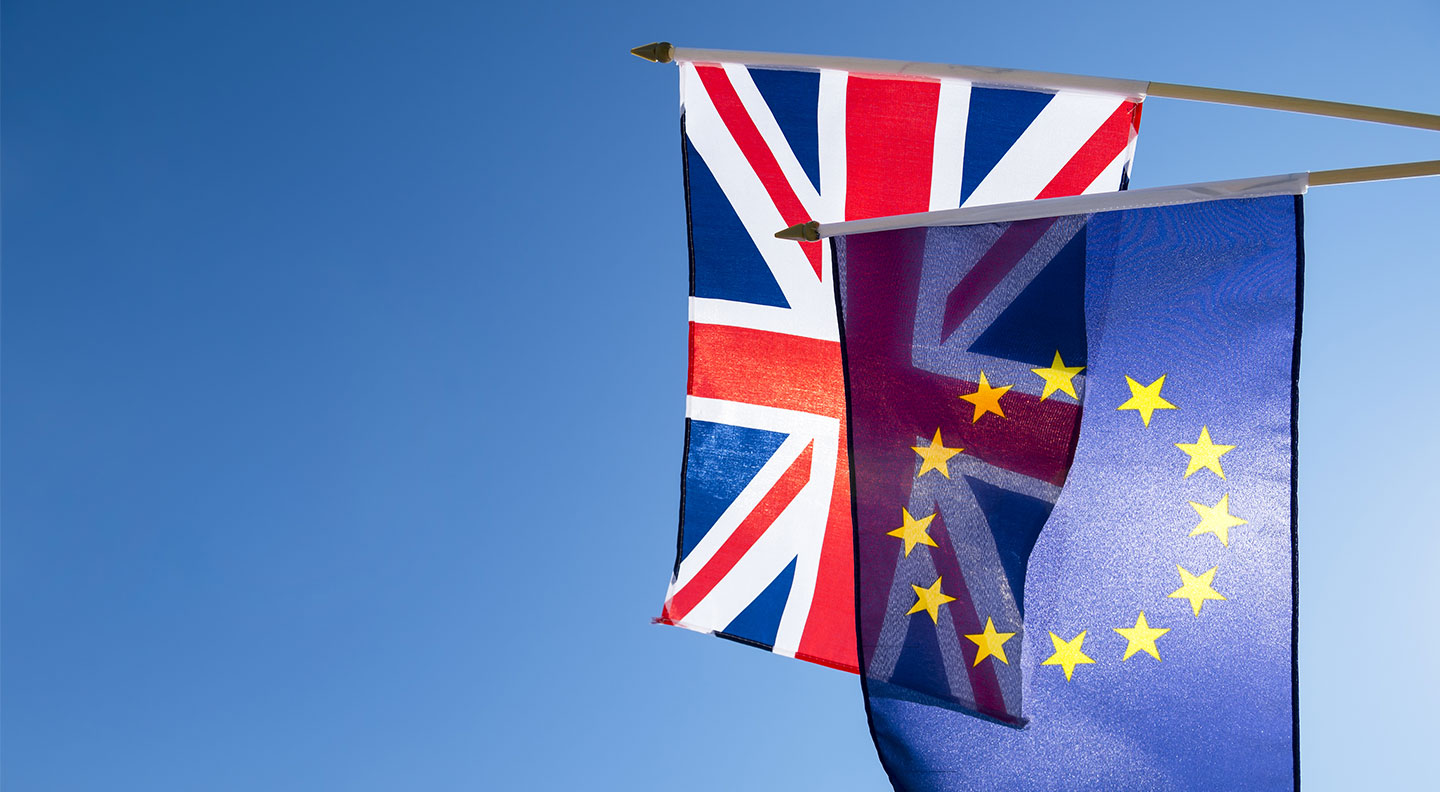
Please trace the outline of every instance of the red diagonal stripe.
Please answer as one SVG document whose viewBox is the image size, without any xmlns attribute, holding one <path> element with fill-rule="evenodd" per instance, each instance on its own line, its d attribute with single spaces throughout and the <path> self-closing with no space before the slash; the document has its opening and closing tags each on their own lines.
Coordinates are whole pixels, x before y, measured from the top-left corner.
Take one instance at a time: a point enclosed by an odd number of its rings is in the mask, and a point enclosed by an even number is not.
<svg viewBox="0 0 1440 792">
<path fill-rule="evenodd" d="M 720 117 L 752 169 L 758 177 L 787 225 L 808 222 L 811 218 L 781 169 L 775 157 L 734 89 L 722 66 L 695 64 L 696 71 Z M 801 242 L 802 248 L 809 259 L 817 277 L 821 275 L 821 242 Z"/>
<path fill-rule="evenodd" d="M 692 322 L 690 326 L 690 368 L 688 392 L 694 396 L 763 405 L 817 414 L 839 419 L 844 417 L 844 382 L 838 343 L 760 330 Z"/>
<path fill-rule="evenodd" d="M 963 277 L 947 296 L 941 329 L 941 339 L 947 338 L 1016 266 L 1056 221 L 1053 217 L 1013 222 Z"/>
<path fill-rule="evenodd" d="M 1105 168 L 1128 146 L 1132 130 L 1138 126 L 1137 103 L 1126 101 L 1120 104 L 1110 117 L 1106 120 L 1038 195 L 1036 199 L 1076 195 L 1080 194 L 1094 182 Z M 1119 189 L 1118 183 L 1111 189 Z"/>
<path fill-rule="evenodd" d="M 812 440 L 804 450 L 704 566 L 665 606 L 663 618 L 681 622 L 697 604 L 699 604 L 751 549 L 764 533 L 790 504 L 809 480 L 814 444 Z"/>
</svg>

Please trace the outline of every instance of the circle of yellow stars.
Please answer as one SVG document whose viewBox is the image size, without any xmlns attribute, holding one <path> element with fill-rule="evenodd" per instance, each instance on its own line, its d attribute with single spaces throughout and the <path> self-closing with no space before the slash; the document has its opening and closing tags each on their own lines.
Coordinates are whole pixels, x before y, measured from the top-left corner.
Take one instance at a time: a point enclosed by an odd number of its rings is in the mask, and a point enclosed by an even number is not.
<svg viewBox="0 0 1440 792">
<path fill-rule="evenodd" d="M 1195 442 L 1173 444 L 1188 457 L 1182 479 L 1207 470 L 1225 481 L 1221 458 L 1238 446 L 1216 443 L 1207 425 L 1202 426 Z M 1126 375 L 1130 397 L 1115 409 L 1135 412 L 1147 430 L 1157 412 L 1181 409 L 1161 395 L 1167 376 L 1163 374 L 1146 385 Z M 1230 494 L 1226 492 L 1213 507 L 1189 500 L 1200 520 L 1189 533 L 1190 538 L 1212 533 L 1224 548 L 1229 546 L 1229 530 L 1249 522 L 1231 513 Z M 1166 597 L 1188 601 L 1194 616 L 1199 618 L 1205 601 L 1227 601 L 1214 586 L 1218 565 L 1198 574 L 1176 564 L 1181 586 Z M 1157 640 L 1171 631 L 1169 627 L 1152 627 L 1144 610 L 1139 611 L 1133 626 L 1111 628 L 1127 642 L 1120 661 L 1125 662 L 1141 652 L 1161 662 Z M 1096 663 L 1082 648 L 1089 630 L 1083 629 L 1070 640 L 1049 631 L 1053 652 L 1040 665 L 1059 667 L 1069 682 L 1078 666 Z M 958 396 L 973 405 L 972 425 L 991 413 L 1001 419 L 1006 418 L 1001 401 L 1014 385 L 992 385 L 982 370 L 974 392 Z M 1059 392 L 1079 401 L 1072 379 L 1086 367 L 1066 365 L 1057 350 L 1050 367 L 1030 369 L 1043 380 L 1042 401 Z M 939 427 L 928 445 L 911 447 L 921 458 L 917 479 L 932 471 L 950 479 L 949 460 L 964 451 L 964 447 L 946 447 Z M 1003 645 L 1018 633 L 997 631 L 991 617 L 987 617 L 983 632 L 963 636 L 976 645 L 973 666 L 991 658 L 1009 664 Z M 917 545 L 937 546 L 927 531 L 936 513 L 917 519 L 902 507 L 902 525 L 886 535 L 902 539 L 906 558 Z M 938 625 L 940 608 L 956 599 L 942 592 L 943 577 L 939 576 L 929 586 L 911 585 L 917 600 L 907 614 L 925 613 Z"/>
<path fill-rule="evenodd" d="M 1237 447 L 1215 442 L 1207 425 L 1203 425 L 1195 443 L 1175 443 L 1176 448 L 1187 456 L 1187 463 L 1181 477 L 1186 479 L 1207 469 L 1222 480 L 1226 478 L 1221 459 Z M 1127 375 L 1125 379 L 1131 397 L 1118 405 L 1117 411 L 1136 411 L 1144 429 L 1148 429 L 1157 411 L 1178 410 L 1178 406 L 1162 396 L 1166 375 L 1162 374 L 1147 385 Z M 1230 512 L 1230 495 L 1226 492 L 1214 506 L 1189 500 L 1200 520 L 1189 533 L 1190 538 L 1212 533 L 1224 548 L 1229 546 L 1229 529 L 1249 523 Z M 1205 601 L 1227 601 L 1214 586 L 1218 565 L 1196 575 L 1178 563 L 1176 569 L 1182 585 L 1166 597 L 1188 601 L 1195 618 L 1200 617 Z M 1140 610 L 1133 626 L 1112 628 L 1128 641 L 1121 660 L 1126 662 L 1141 651 L 1160 662 L 1161 656 L 1157 641 L 1172 628 L 1152 627 L 1145 612 Z M 1040 664 L 1059 666 L 1068 681 L 1072 679 L 1076 666 L 1095 662 L 1082 651 L 1087 630 L 1081 630 L 1075 637 L 1067 640 L 1051 631 L 1050 635 L 1054 652 Z"/>
<path fill-rule="evenodd" d="M 1002 400 L 1014 385 L 992 385 L 987 373 L 981 370 L 973 393 L 960 394 L 959 398 L 973 405 L 972 425 L 988 415 L 1006 419 Z M 1041 402 L 1059 392 L 1079 401 L 1074 379 L 1086 367 L 1066 365 L 1057 349 L 1049 367 L 1030 369 L 1042 382 Z M 921 459 L 917 479 L 933 471 L 945 478 L 950 479 L 949 462 L 965 448 L 945 446 L 942 428 L 937 428 L 928 444 L 910 447 Z M 1019 632 L 997 631 L 992 618 L 987 616 L 983 631 L 963 636 L 976 646 L 973 666 L 992 658 L 1004 664 L 1009 664 L 1004 645 Z M 908 557 L 917 546 L 938 547 L 928 531 L 937 513 L 918 518 L 902 507 L 901 525 L 885 534 L 902 540 L 904 557 Z M 943 575 L 928 585 L 910 584 L 916 599 L 908 614 L 926 614 L 938 625 L 940 608 L 956 599 L 943 592 Z M 1076 656 L 1067 669 L 1067 679 L 1076 663 L 1093 662 L 1078 652 L 1084 633 L 1074 641 Z"/>
</svg>

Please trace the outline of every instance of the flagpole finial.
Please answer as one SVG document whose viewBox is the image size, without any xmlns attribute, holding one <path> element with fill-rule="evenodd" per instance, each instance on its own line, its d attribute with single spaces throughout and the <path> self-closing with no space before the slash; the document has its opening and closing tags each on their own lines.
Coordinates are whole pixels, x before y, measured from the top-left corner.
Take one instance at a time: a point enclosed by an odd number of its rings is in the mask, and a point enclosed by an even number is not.
<svg viewBox="0 0 1440 792">
<path fill-rule="evenodd" d="M 796 224 L 777 232 L 774 236 L 779 239 L 802 241 L 816 241 L 820 240 L 818 220 Z"/>
<path fill-rule="evenodd" d="M 630 52 L 634 55 L 652 62 L 667 63 L 672 62 L 673 46 L 668 42 L 655 42 L 630 49 Z"/>
</svg>

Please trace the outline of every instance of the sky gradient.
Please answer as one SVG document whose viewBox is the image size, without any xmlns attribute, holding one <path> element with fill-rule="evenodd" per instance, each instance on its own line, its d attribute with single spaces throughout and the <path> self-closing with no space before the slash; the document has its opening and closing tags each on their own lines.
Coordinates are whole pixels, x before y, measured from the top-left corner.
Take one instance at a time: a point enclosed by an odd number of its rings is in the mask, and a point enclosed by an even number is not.
<svg viewBox="0 0 1440 792">
<path fill-rule="evenodd" d="M 3 784 L 6 790 L 226 790 L 883 788 L 856 677 L 653 624 L 673 562 L 683 436 L 687 267 L 675 69 L 634 59 L 627 48 L 658 39 L 699 47 L 792 51 L 1016 67 L 1267 91 L 1440 113 L 1440 8 L 1431 2 L 1311 3 L 1302 16 L 1241 1 L 1163 9 L 1152 3 L 673 4 L 6 2 L 0 51 L 3 178 L 0 585 Z M 1440 179 L 1313 189 L 1306 201 L 1305 325 L 1300 410 L 1301 751 L 1306 788 L 1417 788 L 1436 740 L 1440 533 L 1433 502 L 1440 426 L 1431 414 L 1440 265 L 1434 242 Z M 1132 187 L 1436 158 L 1435 133 L 1152 99 L 1146 104 Z"/>
</svg>

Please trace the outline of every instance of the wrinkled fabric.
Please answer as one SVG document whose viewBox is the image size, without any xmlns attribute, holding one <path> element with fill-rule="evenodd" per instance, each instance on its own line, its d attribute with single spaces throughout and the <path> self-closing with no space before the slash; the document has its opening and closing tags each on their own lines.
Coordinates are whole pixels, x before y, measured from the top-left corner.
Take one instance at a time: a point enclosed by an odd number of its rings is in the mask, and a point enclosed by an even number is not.
<svg viewBox="0 0 1440 792">
<path fill-rule="evenodd" d="M 836 238 L 855 488 L 858 632 L 864 690 L 876 748 L 896 789 L 1130 790 L 1291 789 L 1298 781 L 1294 655 L 1294 444 L 1301 268 L 1300 197 L 1284 196 L 1209 201 L 1008 223 L 890 231 Z M 949 477 L 922 468 L 936 428 L 948 446 L 965 449 L 948 458 Z M 906 556 L 902 508 L 914 519 L 937 515 Z M 992 403 L 1005 417 L 962 398 L 1008 386 Z M 1083 317 L 1083 354 L 1066 351 L 1077 315 Z M 1079 244 L 1080 276 L 1058 273 Z M 955 322 L 962 309 L 1002 333 Z M 1065 410 L 1078 417 L 1078 432 L 1062 440 Z M 1042 398 L 1048 382 L 1068 380 L 1077 397 L 1056 389 Z M 1064 365 L 1044 353 L 1054 345 Z"/>
</svg>

